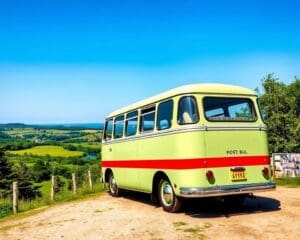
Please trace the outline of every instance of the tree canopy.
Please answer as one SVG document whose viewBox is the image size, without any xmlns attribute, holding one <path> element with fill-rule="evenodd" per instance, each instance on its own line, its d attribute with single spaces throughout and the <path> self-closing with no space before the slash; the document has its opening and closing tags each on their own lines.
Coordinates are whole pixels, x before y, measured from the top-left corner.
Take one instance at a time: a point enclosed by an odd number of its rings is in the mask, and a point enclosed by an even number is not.
<svg viewBox="0 0 300 240">
<path fill-rule="evenodd" d="M 268 74 L 262 81 L 262 85 L 265 93 L 260 98 L 262 107 L 265 114 L 265 120 L 268 127 L 269 147 L 271 153 L 278 152 L 300 152 L 300 80 L 296 78 L 289 86 L 279 81 L 273 74 Z"/>
</svg>

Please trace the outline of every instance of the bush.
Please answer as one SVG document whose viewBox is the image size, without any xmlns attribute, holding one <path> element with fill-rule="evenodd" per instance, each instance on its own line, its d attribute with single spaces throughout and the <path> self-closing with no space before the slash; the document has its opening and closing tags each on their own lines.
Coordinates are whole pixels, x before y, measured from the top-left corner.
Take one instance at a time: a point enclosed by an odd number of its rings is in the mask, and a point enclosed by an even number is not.
<svg viewBox="0 0 300 240">
<path fill-rule="evenodd" d="M 34 164 L 32 168 L 33 170 L 33 174 L 35 182 L 41 183 L 40 182 L 49 180 L 51 177 L 51 167 L 49 163 L 49 162 L 38 159 L 35 164 Z"/>
<path fill-rule="evenodd" d="M 70 179 L 72 174 L 70 169 L 68 167 L 62 166 L 56 166 L 53 171 L 53 175 L 58 176 L 63 176 L 65 178 Z"/>
</svg>

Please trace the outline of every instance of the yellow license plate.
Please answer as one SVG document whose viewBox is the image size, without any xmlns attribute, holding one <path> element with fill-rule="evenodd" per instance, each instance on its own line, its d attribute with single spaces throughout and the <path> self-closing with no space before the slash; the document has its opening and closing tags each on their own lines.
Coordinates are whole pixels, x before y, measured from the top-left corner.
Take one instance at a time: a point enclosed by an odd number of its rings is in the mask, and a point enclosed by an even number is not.
<svg viewBox="0 0 300 240">
<path fill-rule="evenodd" d="M 246 175 L 246 171 L 244 170 L 240 171 L 232 171 L 230 172 L 231 176 L 231 180 L 234 181 L 242 181 L 247 179 Z"/>
</svg>

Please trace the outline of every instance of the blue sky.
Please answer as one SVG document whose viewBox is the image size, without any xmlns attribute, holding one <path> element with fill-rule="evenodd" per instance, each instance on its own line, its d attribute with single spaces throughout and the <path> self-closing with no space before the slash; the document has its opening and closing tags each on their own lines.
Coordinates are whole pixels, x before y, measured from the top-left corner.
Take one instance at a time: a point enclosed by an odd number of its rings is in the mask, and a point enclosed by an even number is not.
<svg viewBox="0 0 300 240">
<path fill-rule="evenodd" d="M 300 76 L 300 1 L 195 1 L 86 1 L 34 1 L 0 0 L 0 122 L 51 123 L 92 122 L 102 122 L 106 114 L 120 107 L 180 85 L 201 82 L 216 82 L 240 85 L 253 89 L 260 86 L 261 80 L 267 73 L 273 73 L 286 83 L 292 82 L 295 75 Z"/>
</svg>

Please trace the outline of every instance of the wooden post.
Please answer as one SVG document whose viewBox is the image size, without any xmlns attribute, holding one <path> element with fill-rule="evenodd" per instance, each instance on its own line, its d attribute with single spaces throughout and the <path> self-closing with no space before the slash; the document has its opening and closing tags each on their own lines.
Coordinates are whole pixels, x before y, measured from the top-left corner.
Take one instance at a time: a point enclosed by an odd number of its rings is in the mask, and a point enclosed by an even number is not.
<svg viewBox="0 0 300 240">
<path fill-rule="evenodd" d="M 93 185 L 92 181 L 91 172 L 89 169 L 88 172 L 89 185 L 91 192 L 93 189 Z"/>
<path fill-rule="evenodd" d="M 18 197 L 19 193 L 18 188 L 18 183 L 19 182 L 15 181 L 13 183 L 13 212 L 15 215 L 18 211 Z"/>
<path fill-rule="evenodd" d="M 51 201 L 54 201 L 55 197 L 55 191 L 56 181 L 56 177 L 52 175 L 51 178 Z"/>
<path fill-rule="evenodd" d="M 73 193 L 76 194 L 77 194 L 77 189 L 76 178 L 75 173 L 72 173 L 72 177 L 73 187 Z"/>
</svg>

